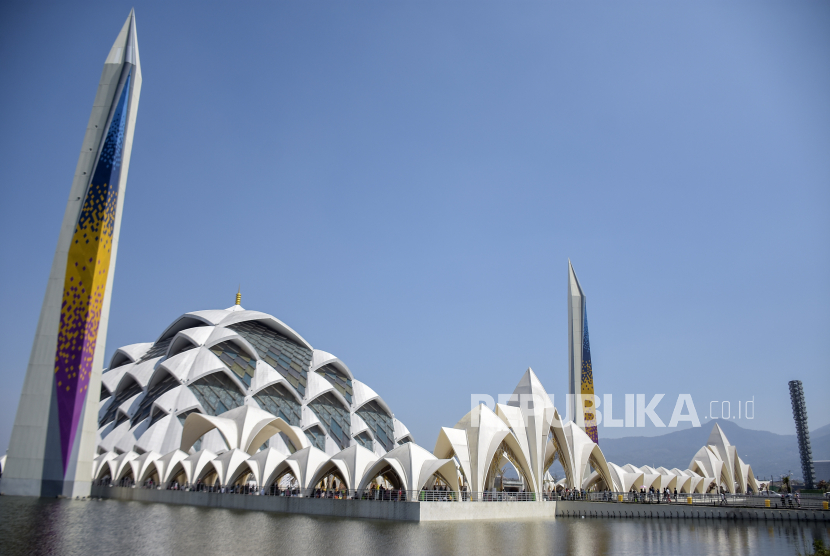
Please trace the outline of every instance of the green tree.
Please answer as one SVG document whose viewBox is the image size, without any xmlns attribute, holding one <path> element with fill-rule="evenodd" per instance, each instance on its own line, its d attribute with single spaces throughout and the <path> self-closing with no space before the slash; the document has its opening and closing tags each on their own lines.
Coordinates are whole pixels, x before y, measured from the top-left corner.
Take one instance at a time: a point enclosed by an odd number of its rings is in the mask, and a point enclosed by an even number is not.
<svg viewBox="0 0 830 556">
<path fill-rule="evenodd" d="M 814 539 L 813 544 L 813 552 L 804 554 L 804 556 L 830 556 L 830 548 L 825 547 L 823 541 L 820 539 Z"/>
</svg>

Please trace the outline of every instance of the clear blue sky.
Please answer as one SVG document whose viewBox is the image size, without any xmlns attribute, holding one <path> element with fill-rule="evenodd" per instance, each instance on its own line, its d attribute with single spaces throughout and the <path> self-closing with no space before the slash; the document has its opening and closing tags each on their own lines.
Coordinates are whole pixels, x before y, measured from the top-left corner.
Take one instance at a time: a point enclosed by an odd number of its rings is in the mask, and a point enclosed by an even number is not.
<svg viewBox="0 0 830 556">
<path fill-rule="evenodd" d="M 207 3 L 135 2 L 144 79 L 121 233 L 107 347 L 108 356 L 120 345 L 152 340 L 184 311 L 229 307 L 241 282 L 244 307 L 274 314 L 319 348 L 336 354 L 382 395 L 423 446 L 432 449 L 440 426 L 451 426 L 469 410 L 470 393 L 509 393 L 530 365 L 560 405 L 567 388 L 566 271 L 569 256 L 587 293 L 596 390 L 600 393 L 666 393 L 658 411 L 667 422 L 678 393 L 691 393 L 703 418 L 710 400 L 756 400 L 756 419 L 739 424 L 783 433 L 794 431 L 786 381 L 804 380 L 811 426 L 830 423 L 830 371 L 830 3 L 818 2 L 319 2 Z M 99 3 L 7 1 L 0 6 L 0 119 L 2 307 L 0 326 L 0 452 L 7 445 L 65 204 L 103 61 L 133 4 L 111 0 Z"/>
</svg>

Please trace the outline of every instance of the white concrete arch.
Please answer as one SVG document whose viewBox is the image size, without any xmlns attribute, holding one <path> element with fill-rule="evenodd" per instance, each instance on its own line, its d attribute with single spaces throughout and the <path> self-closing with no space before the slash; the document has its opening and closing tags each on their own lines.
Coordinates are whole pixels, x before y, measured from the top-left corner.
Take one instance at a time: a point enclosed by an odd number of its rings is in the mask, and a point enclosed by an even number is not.
<svg viewBox="0 0 830 556">
<path fill-rule="evenodd" d="M 135 481 L 137 484 L 141 484 L 145 479 L 147 473 L 151 466 L 155 469 L 153 463 L 162 456 L 154 451 L 150 451 L 139 455 L 138 457 L 130 461 Z"/>
<path fill-rule="evenodd" d="M 219 455 L 211 461 L 218 474 L 220 484 L 225 485 L 233 484 L 236 479 L 243 469 L 247 470 L 248 466 L 244 465 L 250 456 L 248 453 L 238 449 L 233 449 Z"/>
<path fill-rule="evenodd" d="M 248 395 L 249 389 L 241 380 L 238 375 L 226 367 L 216 355 L 211 352 L 206 348 L 202 347 L 198 351 L 185 384 L 189 386 L 200 379 L 209 375 L 216 373 L 222 373 L 231 380 L 236 387 L 239 394 L 243 396 Z M 204 366 L 201 366 L 201 362 L 208 363 Z"/>
<path fill-rule="evenodd" d="M 283 386 L 291 395 L 298 404 L 303 404 L 303 398 L 285 377 L 264 361 L 258 360 L 256 363 L 256 368 L 253 380 L 249 389 L 251 398 L 270 386 L 279 385 Z"/>
<path fill-rule="evenodd" d="M 285 473 L 291 473 L 298 482 L 302 489 L 310 488 L 310 482 L 318 468 L 329 459 L 328 455 L 324 452 L 312 446 L 309 446 L 290 455 L 276 466 L 270 477 L 266 485 L 270 485 L 274 480 L 278 479 Z"/>
<path fill-rule="evenodd" d="M 676 478 L 676 487 L 679 493 L 688 493 L 692 492 L 692 476 L 688 472 L 682 471 L 677 468 L 674 468 L 669 471 L 674 474 Z"/>
<path fill-rule="evenodd" d="M 154 476 L 157 476 L 156 484 L 159 485 L 163 484 L 161 480 L 161 475 L 155 461 L 151 461 L 144 469 L 143 472 L 136 481 L 137 484 L 144 484 L 148 480 Z"/>
<path fill-rule="evenodd" d="M 305 403 L 306 405 L 326 394 L 329 394 L 337 400 L 345 411 L 350 412 L 351 405 L 339 391 L 329 382 L 314 372 L 309 375 L 309 385 L 313 382 L 323 381 L 329 387 L 322 388 L 311 396 L 310 393 L 311 389 L 307 387 L 306 394 L 306 398 Z M 312 379 L 312 375 L 317 378 Z"/>
<path fill-rule="evenodd" d="M 108 474 L 113 475 L 109 463 L 112 460 L 118 455 L 111 451 L 108 451 L 97 456 L 93 459 L 92 474 L 93 479 L 101 479 Z"/>
<path fill-rule="evenodd" d="M 465 432 L 469 453 L 469 473 L 468 478 L 471 490 L 475 492 L 483 492 L 487 487 L 486 482 L 494 457 L 502 442 L 512 433 L 506 424 L 488 407 L 484 405 L 479 405 L 474 408 L 457 423 L 454 428 Z"/>
<path fill-rule="evenodd" d="M 363 478 L 366 471 L 378 458 L 373 452 L 359 445 L 353 445 L 341 451 L 334 455 L 327 461 L 322 464 L 310 481 L 311 486 L 315 485 L 328 475 L 336 470 L 343 479 L 347 489 L 353 489 L 357 487 Z"/>
<path fill-rule="evenodd" d="M 204 344 L 205 348 L 210 349 L 222 343 L 229 342 L 250 358 L 256 361 L 262 360 L 254 346 L 247 341 L 244 337 L 232 330 L 224 328 L 217 327 L 210 336 L 210 337 Z"/>
<path fill-rule="evenodd" d="M 173 338 L 166 351 L 164 357 L 165 360 L 179 354 L 192 349 L 198 348 L 200 344 L 194 341 L 189 337 L 180 332 Z"/>
<path fill-rule="evenodd" d="M 370 429 L 367 424 L 360 416 L 355 413 L 350 414 L 351 419 L 350 428 L 350 433 L 353 438 L 357 437 L 360 433 L 366 432 L 371 438 L 374 442 L 374 437 Z"/>
<path fill-rule="evenodd" d="M 354 375 L 346 364 L 342 360 L 329 353 L 316 349 L 313 350 L 311 366 L 309 372 L 314 372 L 327 365 L 332 365 L 345 374 L 350 380 L 354 381 Z"/>
<path fill-rule="evenodd" d="M 128 419 L 125 423 L 128 427 L 125 433 L 120 436 L 114 446 L 114 451 L 122 453 L 136 450 L 134 450 L 137 439 L 146 429 L 146 423 L 143 422 L 133 427 Z"/>
<path fill-rule="evenodd" d="M 412 435 L 406 426 L 400 421 L 396 418 L 393 418 L 393 422 L 394 442 L 397 443 L 403 440 L 408 438 L 410 442 L 413 441 Z"/>
<path fill-rule="evenodd" d="M 216 310 L 208 310 L 196 311 L 187 313 L 182 316 L 189 317 L 193 317 L 201 320 L 211 325 L 218 325 L 221 321 L 227 317 L 230 312 L 228 309 L 220 309 Z"/>
<path fill-rule="evenodd" d="M 332 392 L 336 391 L 335 386 L 323 377 L 316 373 L 308 373 L 305 396 L 305 401 L 309 402 L 326 393 Z M 350 404 L 346 403 L 345 408 L 350 410 Z M 342 394 L 338 399 L 343 399 Z"/>
<path fill-rule="evenodd" d="M 170 371 L 167 367 L 160 363 L 153 371 L 144 388 L 145 392 L 149 391 L 154 386 L 169 376 L 179 385 L 183 384 L 183 381 L 175 374 Z"/>
<path fill-rule="evenodd" d="M 107 372 L 123 365 L 128 362 L 133 363 L 142 357 L 150 348 L 154 344 L 147 342 L 143 343 L 138 343 L 120 347 L 116 350 L 111 359 Z"/>
<path fill-rule="evenodd" d="M 376 401 L 381 408 L 386 412 L 389 417 L 394 417 L 394 416 L 391 410 L 384 400 L 372 389 L 364 383 L 358 380 L 352 380 L 353 390 L 353 400 L 352 405 L 354 413 L 355 412 L 359 411 L 363 406 L 372 401 Z"/>
<path fill-rule="evenodd" d="M 130 376 L 144 388 L 155 371 L 163 356 L 163 354 L 159 356 L 148 360 L 140 361 L 130 366 L 121 378 L 122 382 L 126 376 Z"/>
<path fill-rule="evenodd" d="M 442 427 L 439 434 L 433 454 L 440 459 L 445 459 L 456 457 L 459 462 L 462 472 L 469 484 L 474 476 L 470 459 L 470 451 L 467 439 L 467 433 L 465 430 L 456 428 Z"/>
<path fill-rule="evenodd" d="M 124 435 L 129 433 L 130 425 L 129 420 L 123 422 L 116 426 L 115 425 L 116 421 L 114 420 L 100 429 L 98 434 L 102 434 L 103 438 L 99 444 L 99 448 L 105 451 L 114 451 L 115 447 L 118 442 Z M 106 436 L 101 433 L 106 431 Z"/>
<path fill-rule="evenodd" d="M 217 429 L 224 439 L 230 449 L 237 448 L 252 454 L 271 437 L 281 432 L 285 434 L 295 447 L 303 448 L 309 445 L 306 437 L 298 428 L 290 425 L 281 418 L 272 415 L 261 409 L 246 404 L 218 416 L 211 416 L 198 413 L 192 413 L 186 417 L 180 450 L 187 451 L 198 439 L 211 430 Z"/>
<path fill-rule="evenodd" d="M 112 476 L 114 481 L 120 480 L 126 476 L 132 474 L 133 470 L 130 462 L 138 457 L 138 453 L 132 452 L 127 452 L 118 456 L 109 462 L 111 469 L 113 472 Z"/>
<path fill-rule="evenodd" d="M 617 492 L 629 492 L 633 489 L 639 490 L 643 486 L 644 474 L 640 471 L 635 472 L 628 470 L 613 463 L 608 463 L 608 467 L 611 474 L 614 485 L 613 490 Z"/>
<path fill-rule="evenodd" d="M 106 372 L 102 375 L 101 384 L 111 395 L 114 395 L 117 388 L 122 378 L 133 365 L 133 363 L 129 363 L 117 368 Z"/>
<path fill-rule="evenodd" d="M 188 479 L 187 482 L 191 482 L 189 472 L 189 462 L 186 468 L 184 462 L 190 455 L 180 450 L 173 450 L 153 462 L 159 472 L 160 484 L 164 485 L 171 481 L 180 472 L 184 472 Z"/>
<path fill-rule="evenodd" d="M 210 469 L 215 471 L 215 467 L 210 463 L 218 456 L 210 450 L 203 449 L 187 457 L 181 461 L 182 466 L 188 478 L 188 482 L 192 484 L 204 478 L 209 472 Z M 207 469 L 209 465 L 209 471 Z"/>
<path fill-rule="evenodd" d="M 529 472 L 526 478 L 532 482 L 532 490 L 540 493 L 543 489 L 544 464 L 547 440 L 552 422 L 558 414 L 546 391 L 532 369 L 528 368 L 517 385 L 506 406 L 497 406 L 496 412 L 510 427 L 517 441 L 522 448 L 522 454 L 526 460 Z"/>
<path fill-rule="evenodd" d="M 159 363 L 159 367 L 164 369 L 181 381 L 186 381 L 190 376 L 192 368 L 196 360 L 200 348 L 195 348 L 172 356 Z"/>
<path fill-rule="evenodd" d="M 338 477 L 348 489 L 352 488 L 348 473 L 348 470 L 344 462 L 339 460 L 328 459 L 317 469 L 308 483 L 310 488 L 315 488 L 318 483 L 327 477 L 333 475 Z"/>
<path fill-rule="evenodd" d="M 414 443 L 407 443 L 392 450 L 369 466 L 358 486 L 358 490 L 365 490 L 373 480 L 387 469 L 396 475 L 403 489 L 409 491 L 418 491 L 436 474 L 440 475 L 448 484 L 452 490 L 459 491 L 458 479 L 454 459 L 438 459 L 430 452 Z"/>
<path fill-rule="evenodd" d="M 271 478 L 277 467 L 287 456 L 283 453 L 273 448 L 269 447 L 251 456 L 247 461 L 248 464 L 255 476 L 257 484 L 261 486 L 270 485 L 273 479 L 269 482 L 268 479 Z"/>
<path fill-rule="evenodd" d="M 155 344 L 173 337 L 180 331 L 201 326 L 209 326 L 214 324 L 207 319 L 194 313 L 187 313 L 179 317 L 164 330 L 154 343 Z"/>
</svg>

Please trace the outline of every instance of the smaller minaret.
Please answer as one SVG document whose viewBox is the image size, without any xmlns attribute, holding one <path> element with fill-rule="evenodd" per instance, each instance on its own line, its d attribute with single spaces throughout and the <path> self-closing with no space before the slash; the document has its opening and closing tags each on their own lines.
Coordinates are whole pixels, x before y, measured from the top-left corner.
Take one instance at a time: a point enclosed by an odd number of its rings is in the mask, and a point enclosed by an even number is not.
<svg viewBox="0 0 830 556">
<path fill-rule="evenodd" d="M 594 389 L 587 318 L 586 298 L 569 259 L 568 264 L 568 297 L 569 393 L 568 418 L 585 431 L 594 442 L 598 442 L 598 434 L 593 406 Z"/>
</svg>

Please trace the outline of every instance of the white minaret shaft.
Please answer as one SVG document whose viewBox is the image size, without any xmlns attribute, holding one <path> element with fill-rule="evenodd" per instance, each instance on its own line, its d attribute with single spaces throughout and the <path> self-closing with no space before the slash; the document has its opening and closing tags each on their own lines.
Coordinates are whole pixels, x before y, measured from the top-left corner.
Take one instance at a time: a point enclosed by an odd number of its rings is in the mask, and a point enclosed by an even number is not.
<svg viewBox="0 0 830 556">
<path fill-rule="evenodd" d="M 95 450 L 101 377 L 112 287 L 137 108 L 142 81 L 134 15 L 131 11 L 106 59 L 76 168 L 40 315 L 10 442 L 2 482 L 3 494 L 42 496 L 86 496 L 90 493 L 92 465 Z"/>
</svg>

